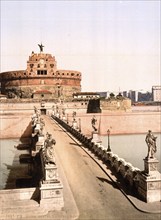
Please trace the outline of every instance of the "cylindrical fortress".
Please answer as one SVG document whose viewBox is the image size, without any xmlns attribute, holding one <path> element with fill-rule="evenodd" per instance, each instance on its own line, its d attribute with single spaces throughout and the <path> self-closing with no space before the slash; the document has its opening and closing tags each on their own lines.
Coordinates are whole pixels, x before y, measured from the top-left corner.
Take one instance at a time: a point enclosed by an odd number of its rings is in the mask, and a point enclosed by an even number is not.
<svg viewBox="0 0 161 220">
<path fill-rule="evenodd" d="M 52 98 L 56 99 L 59 98 L 64 100 L 68 100 L 72 99 L 73 93 L 81 91 L 81 73 L 77 71 L 67 70 L 57 70 L 57 63 L 54 56 L 41 52 L 37 54 L 33 52 L 30 57 L 29 55 L 29 59 L 27 62 L 27 70 L 16 71 L 4 72 L 0 74 L 1 90 L 2 94 L 7 94 L 9 98 L 19 97 L 22 98 Z"/>
</svg>

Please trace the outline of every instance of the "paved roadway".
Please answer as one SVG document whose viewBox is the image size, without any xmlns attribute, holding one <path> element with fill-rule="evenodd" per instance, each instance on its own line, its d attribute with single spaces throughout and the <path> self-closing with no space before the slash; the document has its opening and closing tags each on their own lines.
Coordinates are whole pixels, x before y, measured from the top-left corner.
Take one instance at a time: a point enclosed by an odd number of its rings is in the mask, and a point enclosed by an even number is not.
<svg viewBox="0 0 161 220">
<path fill-rule="evenodd" d="M 161 219 L 161 214 L 150 214 L 138 211 L 127 199 L 111 180 L 90 157 L 86 154 L 84 150 L 80 147 L 51 119 L 47 116 L 44 116 L 45 122 L 45 129 L 53 135 L 57 142 L 55 148 L 56 153 L 60 161 L 72 192 L 79 212 L 78 220 L 132 220 L 136 219 L 143 220 L 153 220 Z"/>
</svg>

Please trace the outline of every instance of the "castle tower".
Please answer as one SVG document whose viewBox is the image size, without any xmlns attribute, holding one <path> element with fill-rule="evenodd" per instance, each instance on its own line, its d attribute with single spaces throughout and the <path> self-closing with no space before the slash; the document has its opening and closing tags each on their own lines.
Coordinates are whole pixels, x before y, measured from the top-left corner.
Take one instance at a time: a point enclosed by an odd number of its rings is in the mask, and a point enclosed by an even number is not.
<svg viewBox="0 0 161 220">
<path fill-rule="evenodd" d="M 25 98 L 29 98 L 40 99 L 44 98 L 51 99 L 56 99 L 71 100 L 73 96 L 73 93 L 81 91 L 81 73 L 77 71 L 69 70 L 61 70 L 57 69 L 57 63 L 54 56 L 50 54 L 43 52 L 42 44 L 41 43 L 40 53 L 36 53 L 32 52 L 27 62 L 27 70 L 17 71 L 4 72 L 0 74 L 0 80 L 2 89 L 2 93 L 6 94 L 12 98 L 16 97 Z"/>
</svg>

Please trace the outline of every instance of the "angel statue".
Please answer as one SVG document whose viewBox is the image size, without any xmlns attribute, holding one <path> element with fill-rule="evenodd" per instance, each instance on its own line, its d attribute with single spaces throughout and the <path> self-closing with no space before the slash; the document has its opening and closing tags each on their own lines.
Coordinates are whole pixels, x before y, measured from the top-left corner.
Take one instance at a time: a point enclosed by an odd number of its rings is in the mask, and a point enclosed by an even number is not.
<svg viewBox="0 0 161 220">
<path fill-rule="evenodd" d="M 150 158 L 154 158 L 154 153 L 158 152 L 157 151 L 156 142 L 157 137 L 156 137 L 153 135 L 151 130 L 149 130 L 147 136 L 146 134 L 145 142 L 147 143 L 148 149 L 148 153 L 146 158 L 149 159 Z"/>
<path fill-rule="evenodd" d="M 56 143 L 55 139 L 53 139 L 51 134 L 47 133 L 46 135 L 47 137 L 44 143 L 46 155 L 46 161 L 47 165 L 49 163 L 55 164 L 55 159 L 54 150 L 54 146 Z"/>
</svg>

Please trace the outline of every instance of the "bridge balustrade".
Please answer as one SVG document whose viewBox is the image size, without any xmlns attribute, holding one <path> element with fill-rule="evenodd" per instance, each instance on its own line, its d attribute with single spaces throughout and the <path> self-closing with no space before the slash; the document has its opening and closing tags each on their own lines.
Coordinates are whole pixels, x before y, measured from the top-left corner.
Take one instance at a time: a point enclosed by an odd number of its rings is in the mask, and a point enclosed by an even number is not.
<svg viewBox="0 0 161 220">
<path fill-rule="evenodd" d="M 135 191 L 147 202 L 151 202 L 158 201 L 160 200 L 159 193 L 158 193 L 161 187 L 160 183 L 161 181 L 161 176 L 157 168 L 159 161 L 156 159 L 151 160 L 146 158 L 144 159 L 145 163 L 144 166 L 145 170 L 142 172 L 137 168 L 133 167 L 130 163 L 126 162 L 123 158 L 119 158 L 119 156 L 112 153 L 110 147 L 108 147 L 106 151 L 103 147 L 102 147 L 98 137 L 98 131 L 92 132 L 92 138 L 88 138 L 84 136 L 83 135 L 79 129 L 73 126 L 70 126 L 68 122 L 62 121 L 61 119 L 54 116 L 53 118 L 60 124 L 69 132 L 83 144 L 91 153 L 96 155 L 98 159 L 102 160 L 102 162 L 107 164 L 111 166 L 111 169 L 116 172 L 117 178 L 121 178 L 122 181 L 126 183 L 127 188 L 129 188 L 133 191 Z M 94 157 L 93 158 L 96 160 Z"/>
</svg>

